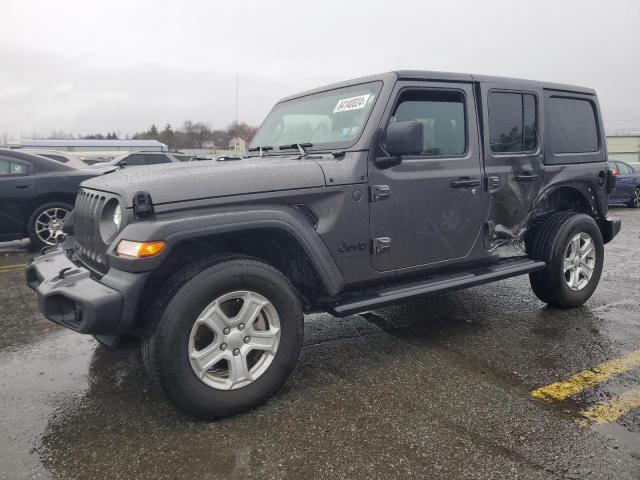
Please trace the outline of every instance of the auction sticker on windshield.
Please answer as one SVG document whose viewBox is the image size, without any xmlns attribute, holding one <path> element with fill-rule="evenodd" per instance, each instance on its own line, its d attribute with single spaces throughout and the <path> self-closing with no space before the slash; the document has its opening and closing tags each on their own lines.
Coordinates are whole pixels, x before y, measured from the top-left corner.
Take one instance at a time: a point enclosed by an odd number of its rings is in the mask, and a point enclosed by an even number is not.
<svg viewBox="0 0 640 480">
<path fill-rule="evenodd" d="M 369 98 L 370 98 L 371 94 L 367 94 L 358 96 L 342 99 L 338 101 L 332 113 L 337 113 L 347 111 L 361 109 L 365 107 Z"/>
</svg>

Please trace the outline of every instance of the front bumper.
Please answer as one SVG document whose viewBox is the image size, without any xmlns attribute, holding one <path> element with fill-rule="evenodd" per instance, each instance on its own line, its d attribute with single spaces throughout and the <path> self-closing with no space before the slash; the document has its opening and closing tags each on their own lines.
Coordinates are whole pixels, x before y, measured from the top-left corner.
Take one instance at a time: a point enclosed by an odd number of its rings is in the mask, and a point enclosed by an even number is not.
<svg viewBox="0 0 640 480">
<path fill-rule="evenodd" d="M 89 269 L 71 261 L 61 247 L 33 258 L 26 268 L 27 285 L 37 292 L 39 308 L 46 318 L 65 327 L 81 333 L 117 335 L 134 333 L 134 320 L 136 316 L 139 298 L 148 274 L 138 274 L 112 269 L 100 278 L 94 277 Z"/>
<path fill-rule="evenodd" d="M 621 228 L 621 219 L 616 217 L 606 217 L 600 221 L 600 227 L 602 234 L 604 244 L 608 243 L 620 232 Z"/>
</svg>

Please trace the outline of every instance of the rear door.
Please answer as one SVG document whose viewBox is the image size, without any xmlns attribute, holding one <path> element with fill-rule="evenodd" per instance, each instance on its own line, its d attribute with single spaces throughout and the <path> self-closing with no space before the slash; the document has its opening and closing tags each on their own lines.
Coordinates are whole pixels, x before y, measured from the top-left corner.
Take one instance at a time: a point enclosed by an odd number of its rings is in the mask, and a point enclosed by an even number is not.
<svg viewBox="0 0 640 480">
<path fill-rule="evenodd" d="M 482 224 L 482 203 L 480 154 L 474 92 L 471 84 L 416 82 L 402 81 L 397 83 L 381 125 L 384 130 L 390 122 L 417 120 L 424 125 L 424 150 L 420 155 L 405 156 L 400 164 L 391 168 L 379 168 L 372 162 L 369 167 L 369 180 L 371 185 L 370 226 L 374 244 L 373 267 L 379 271 L 427 266 L 439 262 L 467 257 L 478 240 Z M 383 141 L 372 150 L 374 155 L 385 156 Z"/>
<path fill-rule="evenodd" d="M 36 194 L 36 182 L 31 165 L 28 162 L 0 155 L 0 236 L 12 236 L 25 233 L 30 201 Z"/>
<path fill-rule="evenodd" d="M 485 247 L 490 248 L 504 240 L 512 238 L 518 234 L 525 223 L 543 184 L 544 164 L 541 121 L 542 89 L 534 87 L 525 88 L 499 83 L 481 83 L 484 132 L 485 216 Z"/>
</svg>

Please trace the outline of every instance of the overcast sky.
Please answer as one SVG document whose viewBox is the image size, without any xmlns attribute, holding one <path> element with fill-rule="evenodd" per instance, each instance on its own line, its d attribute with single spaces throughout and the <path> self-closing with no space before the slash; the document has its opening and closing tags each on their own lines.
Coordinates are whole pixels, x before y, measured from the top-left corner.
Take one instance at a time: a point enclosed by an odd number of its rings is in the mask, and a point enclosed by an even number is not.
<svg viewBox="0 0 640 480">
<path fill-rule="evenodd" d="M 282 96 L 331 82 L 396 69 L 422 69 L 502 75 L 590 86 L 598 91 L 607 129 L 640 129 L 640 1 L 476 1 L 337 1 L 329 0 L 303 1 L 109 0 L 2 0 L 0 4 L 0 135 L 6 132 L 10 137 L 47 136 L 54 130 L 78 134 L 116 131 L 125 134 L 149 128 L 150 124 L 180 126 L 184 120 L 203 121 L 222 129 L 235 118 L 235 75 L 240 74 L 239 118 L 258 125 L 273 103 Z"/>
</svg>

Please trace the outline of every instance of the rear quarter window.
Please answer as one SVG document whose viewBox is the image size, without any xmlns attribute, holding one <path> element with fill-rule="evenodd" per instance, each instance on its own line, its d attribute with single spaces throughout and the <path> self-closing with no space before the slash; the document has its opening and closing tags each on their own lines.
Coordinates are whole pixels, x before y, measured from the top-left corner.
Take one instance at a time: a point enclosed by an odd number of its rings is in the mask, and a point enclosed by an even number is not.
<svg viewBox="0 0 640 480">
<path fill-rule="evenodd" d="M 593 103 L 587 99 L 583 99 L 555 96 L 550 96 L 546 102 L 546 113 L 548 125 L 549 144 L 552 152 L 556 154 L 595 152 L 599 150 L 599 137 L 595 109 Z"/>
</svg>

